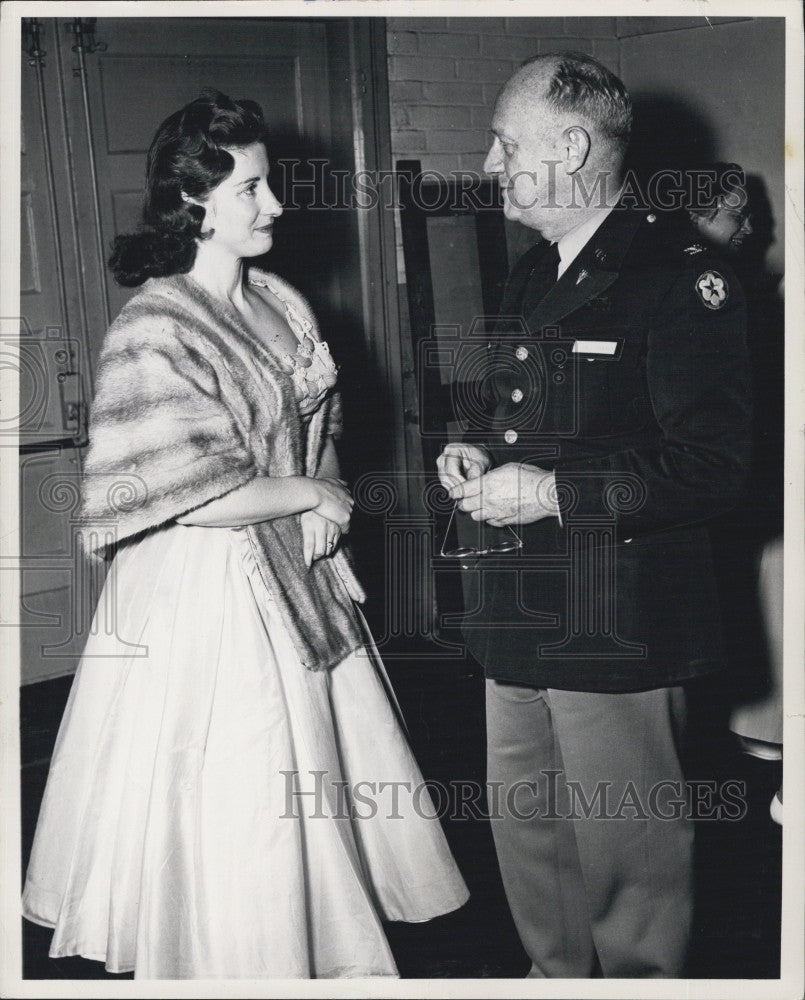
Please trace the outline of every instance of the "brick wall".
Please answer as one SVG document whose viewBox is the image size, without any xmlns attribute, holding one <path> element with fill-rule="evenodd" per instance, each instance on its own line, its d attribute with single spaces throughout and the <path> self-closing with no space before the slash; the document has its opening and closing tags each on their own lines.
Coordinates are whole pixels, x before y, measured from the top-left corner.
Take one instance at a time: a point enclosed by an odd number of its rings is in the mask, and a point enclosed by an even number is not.
<svg viewBox="0 0 805 1000">
<path fill-rule="evenodd" d="M 619 69 L 615 18 L 481 18 L 468 17 L 394 18 L 387 19 L 387 37 L 393 160 L 412 158 L 421 160 L 424 169 L 446 172 L 456 169 L 481 170 L 488 144 L 492 105 L 501 86 L 524 60 L 540 53 L 572 49 L 591 54 L 617 73 Z"/>
</svg>

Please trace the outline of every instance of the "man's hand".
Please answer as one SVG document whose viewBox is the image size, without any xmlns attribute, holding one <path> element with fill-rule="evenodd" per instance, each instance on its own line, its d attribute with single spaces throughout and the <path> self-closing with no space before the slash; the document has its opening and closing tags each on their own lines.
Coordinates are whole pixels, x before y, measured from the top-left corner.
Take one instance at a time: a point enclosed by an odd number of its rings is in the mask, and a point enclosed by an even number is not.
<svg viewBox="0 0 805 1000">
<path fill-rule="evenodd" d="M 496 527 L 536 522 L 546 517 L 559 515 L 554 473 L 529 464 L 508 463 L 483 474 L 456 484 L 449 490 L 450 496 L 458 500 L 459 509 L 468 513 L 476 521 L 482 520 Z"/>
<path fill-rule="evenodd" d="M 313 561 L 332 555 L 338 545 L 342 532 L 339 524 L 322 515 L 316 510 L 309 510 L 301 513 L 301 523 L 305 564 L 309 570 Z"/>
<path fill-rule="evenodd" d="M 492 459 L 489 453 L 483 448 L 478 446 L 457 443 L 447 444 L 437 461 L 437 469 L 442 486 L 449 492 L 452 487 L 470 480 L 476 479 L 481 476 L 491 467 Z"/>
</svg>

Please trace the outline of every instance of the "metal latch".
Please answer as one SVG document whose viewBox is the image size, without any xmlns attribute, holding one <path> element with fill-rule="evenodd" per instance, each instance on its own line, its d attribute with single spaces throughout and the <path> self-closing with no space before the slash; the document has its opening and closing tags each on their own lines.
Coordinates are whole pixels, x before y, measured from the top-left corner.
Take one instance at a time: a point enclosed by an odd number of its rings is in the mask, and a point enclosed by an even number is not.
<svg viewBox="0 0 805 1000">
<path fill-rule="evenodd" d="M 76 370 L 76 352 L 72 344 L 69 343 L 55 351 L 55 357 L 61 405 L 62 424 L 65 434 L 71 436 L 76 446 L 85 445 L 87 438 L 87 430 L 86 409 L 80 372 Z"/>
</svg>

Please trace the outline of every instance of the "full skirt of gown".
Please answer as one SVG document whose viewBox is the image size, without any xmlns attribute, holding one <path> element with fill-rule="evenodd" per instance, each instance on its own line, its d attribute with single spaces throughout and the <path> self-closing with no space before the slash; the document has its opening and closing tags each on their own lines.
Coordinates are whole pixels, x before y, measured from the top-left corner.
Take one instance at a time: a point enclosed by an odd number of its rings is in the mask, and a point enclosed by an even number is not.
<svg viewBox="0 0 805 1000">
<path fill-rule="evenodd" d="M 367 632 L 367 646 L 327 671 L 304 669 L 254 563 L 245 530 L 172 524 L 121 548 L 113 561 L 70 694 L 53 755 L 24 890 L 23 911 L 27 918 L 54 929 L 50 956 L 80 955 L 101 961 L 113 972 L 134 971 L 137 978 L 317 978 L 397 975 L 381 920 L 424 921 L 462 906 L 468 896 L 387 692 L 385 675 Z"/>
</svg>

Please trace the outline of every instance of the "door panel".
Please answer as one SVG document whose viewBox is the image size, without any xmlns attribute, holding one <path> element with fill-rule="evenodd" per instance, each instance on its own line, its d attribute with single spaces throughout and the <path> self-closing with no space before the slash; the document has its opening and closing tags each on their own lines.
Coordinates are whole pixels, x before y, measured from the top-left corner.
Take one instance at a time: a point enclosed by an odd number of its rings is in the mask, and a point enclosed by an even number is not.
<svg viewBox="0 0 805 1000">
<path fill-rule="evenodd" d="M 79 400 L 75 386 L 80 380 L 79 351 L 75 343 L 69 344 L 70 310 L 66 287 L 67 276 L 61 260 L 60 225 L 54 169 L 54 147 L 58 149 L 58 116 L 51 115 L 44 84 L 37 68 L 23 67 L 27 71 L 22 92 L 21 130 L 20 303 L 19 323 L 3 320 L 2 337 L 19 339 L 20 401 L 20 437 L 23 445 L 71 437 L 78 432 L 78 419 L 68 420 L 65 392 Z"/>
<path fill-rule="evenodd" d="M 42 45 L 49 50 L 49 58 L 23 62 L 21 69 L 21 157 L 20 306 L 18 319 L 2 318 L 2 341 L 13 340 L 18 353 L 19 384 L 20 560 L 12 569 L 20 574 L 21 604 L 19 619 L 22 681 L 27 683 L 67 672 L 75 668 L 79 630 L 74 623 L 77 594 L 74 590 L 76 560 L 69 512 L 77 501 L 86 414 L 87 359 L 83 335 L 86 315 L 81 298 L 78 255 L 74 252 L 75 210 L 71 195 L 69 146 L 60 85 L 58 30 L 55 21 L 42 22 Z"/>
<path fill-rule="evenodd" d="M 255 59 L 251 57 L 236 56 L 212 58 L 156 55 L 110 56 L 106 54 L 98 59 L 99 90 L 105 125 L 106 154 L 143 153 L 148 149 L 161 113 L 167 109 L 176 110 L 195 97 L 206 87 L 213 87 L 233 97 L 243 97 L 254 88 Z M 300 126 L 303 111 L 299 103 L 299 59 L 290 51 L 271 57 L 260 58 L 259 73 L 270 78 L 274 86 L 270 94 L 264 94 L 261 104 L 267 120 L 282 126 Z M 131 92 L 131 79 L 141 80 L 133 100 Z"/>
</svg>

